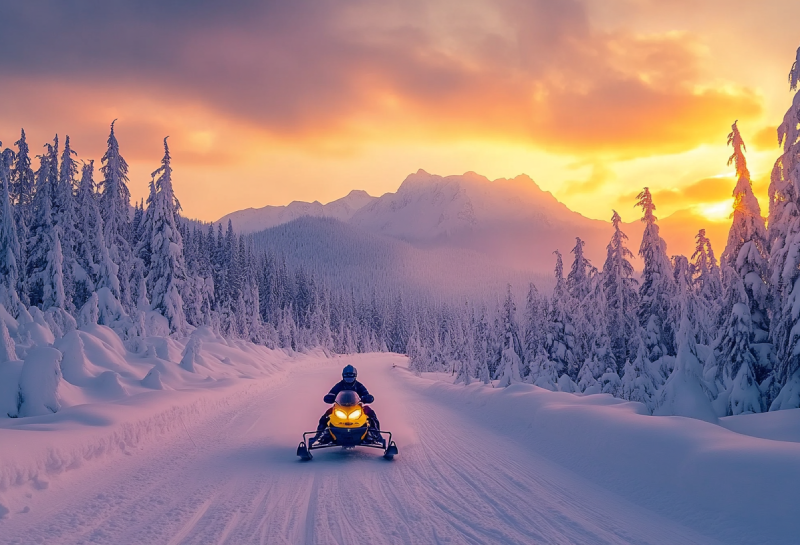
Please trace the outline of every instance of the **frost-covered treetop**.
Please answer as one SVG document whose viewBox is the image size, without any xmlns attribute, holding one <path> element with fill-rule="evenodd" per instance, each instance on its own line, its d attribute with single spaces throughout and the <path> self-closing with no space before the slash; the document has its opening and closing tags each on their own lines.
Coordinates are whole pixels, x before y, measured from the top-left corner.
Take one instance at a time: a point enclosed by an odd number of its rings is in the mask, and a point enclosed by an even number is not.
<svg viewBox="0 0 800 545">
<path fill-rule="evenodd" d="M 731 132 L 728 136 L 728 144 L 733 146 L 733 152 L 728 161 L 728 165 L 735 164 L 738 179 L 733 191 L 733 220 L 726 247 L 720 259 L 726 263 L 743 277 L 753 268 L 743 265 L 745 261 L 755 261 L 753 265 L 755 269 L 761 271 L 767 260 L 767 235 L 764 220 L 761 215 L 761 210 L 758 200 L 753 192 L 749 172 L 744 154 L 746 147 L 740 133 L 736 122 L 733 123 Z M 740 253 L 744 245 L 748 245 L 747 254 L 742 256 L 743 261 L 739 262 Z M 755 247 L 755 253 L 750 252 L 750 241 Z"/>
<path fill-rule="evenodd" d="M 81 178 L 78 187 L 78 193 L 85 192 L 89 194 L 93 194 L 95 189 L 95 184 L 93 179 L 94 165 L 94 161 L 93 159 L 83 163 L 81 171 Z"/>
<path fill-rule="evenodd" d="M 728 161 L 728 166 L 735 164 L 737 178 L 744 178 L 750 181 L 750 175 L 744 154 L 746 147 L 737 126 L 738 120 L 732 125 L 732 130 L 729 134 L 727 144 L 733 146 L 733 152 Z"/>
<path fill-rule="evenodd" d="M 106 220 L 111 220 L 112 223 L 121 223 L 127 214 L 127 209 L 130 199 L 130 193 L 126 184 L 127 180 L 128 166 L 126 161 L 120 154 L 119 145 L 114 132 L 115 119 L 111 124 L 109 137 L 107 142 L 108 148 L 101 160 L 102 164 L 100 170 L 103 177 L 101 184 L 103 188 L 102 198 L 104 205 Z M 121 231 L 120 226 L 114 225 L 112 229 Z"/>
<path fill-rule="evenodd" d="M 633 271 L 632 266 L 627 262 L 625 258 L 633 256 L 632 252 L 624 245 L 626 240 L 628 240 L 628 236 L 621 230 L 620 226 L 622 219 L 616 210 L 612 210 L 613 214 L 611 220 L 614 229 L 614 233 L 607 247 L 608 256 L 604 269 L 612 263 L 617 261 L 624 262 L 622 266 L 625 272 Z"/>
<path fill-rule="evenodd" d="M 154 188 L 158 192 L 163 194 L 165 201 L 173 207 L 172 212 L 177 214 L 181 209 L 180 203 L 175 196 L 171 180 L 171 175 L 172 171 L 171 164 L 171 157 L 168 146 L 167 139 L 170 137 L 164 137 L 164 148 L 165 152 L 162 161 L 162 166 L 152 173 L 153 178 L 160 175 L 155 182 L 155 186 L 151 188 L 151 194 Z"/>
<path fill-rule="evenodd" d="M 554 271 L 556 281 L 556 285 L 554 291 L 555 295 L 562 295 L 566 290 L 565 281 L 563 271 L 563 260 L 562 255 L 559 250 L 556 250 L 552 253 L 556 255 L 556 263 Z"/>
<path fill-rule="evenodd" d="M 613 226 L 614 226 L 615 230 L 619 230 L 619 225 L 621 221 L 621 217 L 619 215 L 616 210 L 612 210 L 613 214 L 611 220 Z"/>
<path fill-rule="evenodd" d="M 641 221 L 651 225 L 655 223 L 657 219 L 653 212 L 657 209 L 653 202 L 651 194 L 648 187 L 644 187 L 643 191 L 638 194 L 636 206 L 641 207 L 643 211 L 643 216 Z"/>
<path fill-rule="evenodd" d="M 61 183 L 68 182 L 71 184 L 78 170 L 77 163 L 72 158 L 73 154 L 77 156 L 77 153 L 71 148 L 69 135 L 67 135 L 65 141 L 65 147 L 62 155 L 62 159 L 59 174 L 59 180 Z"/>
<path fill-rule="evenodd" d="M 116 138 L 114 130 L 115 118 L 110 125 L 110 133 L 107 142 L 108 148 L 101 160 L 105 165 L 100 169 L 107 179 L 117 181 L 121 180 L 128 181 L 127 175 L 128 171 L 128 167 L 127 163 L 121 155 L 119 149 L 119 144 Z"/>
<path fill-rule="evenodd" d="M 800 80 L 800 47 L 798 47 L 796 55 L 796 59 L 791 68 L 788 79 L 789 80 L 790 88 L 792 91 L 796 90 L 798 83 Z"/>
<path fill-rule="evenodd" d="M 570 272 L 567 276 L 567 288 L 572 296 L 580 300 L 584 298 L 588 293 L 590 288 L 589 283 L 594 268 L 584 253 L 585 242 L 580 237 L 576 237 L 576 243 L 572 251 L 575 257 Z"/>
</svg>

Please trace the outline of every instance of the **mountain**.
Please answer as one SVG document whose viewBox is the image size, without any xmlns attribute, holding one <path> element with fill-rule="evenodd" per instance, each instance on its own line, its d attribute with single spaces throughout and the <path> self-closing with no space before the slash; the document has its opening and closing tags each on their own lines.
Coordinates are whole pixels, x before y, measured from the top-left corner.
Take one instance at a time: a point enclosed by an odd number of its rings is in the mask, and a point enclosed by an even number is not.
<svg viewBox="0 0 800 545">
<path fill-rule="evenodd" d="M 473 172 L 443 177 L 420 170 L 405 179 L 396 192 L 373 197 L 362 191 L 353 191 L 348 196 L 328 204 L 294 202 L 284 207 L 271 206 L 235 212 L 221 219 L 231 218 L 235 228 L 241 232 L 255 232 L 264 226 L 276 226 L 304 216 L 335 218 L 365 232 L 402 241 L 420 249 L 460 249 L 484 256 L 499 267 L 538 275 L 551 273 L 555 262 L 553 251 L 560 250 L 567 266 L 571 261 L 570 252 L 577 236 L 585 241 L 585 253 L 596 267 L 602 268 L 612 229 L 610 222 L 591 219 L 571 210 L 524 174 L 511 179 L 501 178 L 493 181 Z M 718 257 L 722 252 L 727 236 L 728 225 L 709 221 L 688 211 L 682 211 L 659 221 L 662 236 L 668 244 L 668 254 L 692 255 L 694 248 L 694 238 L 699 228 L 705 228 Z M 622 227 L 629 238 L 629 247 L 636 255 L 644 227 L 638 219 L 640 212 L 631 205 L 619 210 L 624 220 L 631 220 Z M 641 264 L 637 256 L 633 265 L 640 270 Z"/>
<path fill-rule="evenodd" d="M 267 206 L 260 208 L 250 208 L 231 213 L 218 220 L 225 226 L 230 219 L 235 230 L 240 233 L 253 233 L 289 222 L 300 217 L 325 217 L 346 221 L 350 219 L 356 211 L 375 200 L 375 197 L 370 196 L 367 192 L 360 190 L 353 190 L 346 196 L 324 205 L 317 201 L 310 203 L 299 201 L 294 201 L 285 206 Z"/>
<path fill-rule="evenodd" d="M 370 232 L 332 218 L 304 217 L 251 235 L 256 250 L 281 256 L 290 268 L 302 267 L 342 293 L 352 293 L 369 299 L 374 289 L 392 297 L 400 293 L 407 298 L 423 297 L 428 300 L 453 301 L 467 297 L 474 301 L 480 299 L 490 301 L 505 290 L 506 282 L 513 284 L 518 301 L 522 301 L 529 282 L 534 282 L 540 290 L 549 291 L 554 284 L 552 275 L 513 270 L 481 253 L 461 248 L 420 248 L 401 240 Z"/>
<path fill-rule="evenodd" d="M 404 240 L 420 247 L 455 247 L 474 250 L 492 257 L 508 266 L 523 270 L 552 270 L 554 261 L 552 252 L 557 249 L 566 254 L 575 244 L 576 235 L 586 240 L 590 258 L 597 260 L 604 256 L 605 246 L 610 235 L 610 225 L 606 222 L 590 219 L 570 210 L 551 194 L 540 189 L 536 183 L 526 175 L 492 181 L 471 171 L 463 175 L 442 177 L 420 170 L 405 179 L 396 193 L 388 193 L 357 211 L 349 222 L 365 230 Z"/>
</svg>

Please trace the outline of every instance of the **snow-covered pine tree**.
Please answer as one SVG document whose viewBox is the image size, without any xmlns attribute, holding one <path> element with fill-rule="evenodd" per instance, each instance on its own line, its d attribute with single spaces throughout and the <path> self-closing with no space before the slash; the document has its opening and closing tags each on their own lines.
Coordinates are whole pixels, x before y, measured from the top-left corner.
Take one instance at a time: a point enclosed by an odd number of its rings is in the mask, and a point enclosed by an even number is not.
<svg viewBox="0 0 800 545">
<path fill-rule="evenodd" d="M 547 347 L 549 354 L 549 359 L 555 363 L 559 377 L 564 374 L 577 378 L 578 367 L 574 352 L 575 338 L 575 331 L 570 314 L 573 304 L 563 274 L 563 263 L 561 254 L 557 249 L 554 253 L 556 257 L 555 275 L 556 281 L 550 311 L 549 327 Z"/>
<path fill-rule="evenodd" d="M 572 298 L 579 302 L 583 300 L 590 291 L 591 279 L 591 275 L 594 268 L 584 254 L 584 250 L 585 242 L 576 236 L 576 244 L 571 251 L 574 256 L 573 264 L 566 280 L 566 286 Z"/>
<path fill-rule="evenodd" d="M 642 279 L 639 289 L 639 306 L 637 314 L 640 326 L 645 330 L 648 355 L 651 361 L 656 361 L 665 356 L 674 353 L 674 338 L 673 325 L 669 319 L 670 304 L 675 292 L 672 267 L 666 253 L 666 243 L 660 236 L 655 213 L 656 207 L 647 186 L 638 196 L 636 205 L 642 208 L 643 216 L 641 221 L 645 223 L 645 227 L 639 253 L 644 262 Z"/>
<path fill-rule="evenodd" d="M 698 314 L 693 318 L 696 325 L 697 342 L 708 345 L 716 338 L 717 326 L 720 320 L 720 301 L 723 295 L 722 284 L 719 270 L 710 241 L 706 236 L 705 229 L 700 229 L 696 237 L 696 248 L 692 256 L 693 262 L 691 267 L 694 289 L 700 303 L 696 309 Z"/>
<path fill-rule="evenodd" d="M 15 158 L 12 174 L 12 202 L 21 211 L 25 212 L 25 218 L 29 223 L 30 217 L 29 212 L 33 201 L 35 182 L 35 174 L 32 168 L 32 163 L 24 129 L 22 129 L 20 138 L 15 144 L 18 149 Z"/>
<path fill-rule="evenodd" d="M 758 356 L 751 345 L 752 328 L 748 294 L 741 278 L 733 268 L 723 265 L 726 282 L 725 306 L 730 308 L 730 312 L 722 326 L 722 334 L 719 346 L 717 360 L 719 364 L 716 375 L 717 387 L 720 392 L 714 405 L 720 417 L 749 412 L 761 412 L 766 408 L 757 382 Z"/>
<path fill-rule="evenodd" d="M 52 150 L 53 146 L 47 144 L 50 153 L 40 156 L 40 167 L 37 172 L 36 187 L 33 203 L 32 223 L 28 249 L 28 260 L 26 268 L 30 289 L 29 297 L 32 305 L 40 306 L 44 311 L 52 307 L 64 309 L 65 303 L 61 248 L 58 229 L 53 223 L 50 173 Z"/>
<path fill-rule="evenodd" d="M 648 358 L 646 346 L 644 339 L 645 332 L 638 327 L 635 341 L 636 351 L 635 358 L 626 362 L 621 382 L 621 387 L 618 393 L 619 397 L 631 401 L 641 402 L 652 412 L 655 405 L 657 390 L 656 378 L 651 372 L 651 363 Z"/>
<path fill-rule="evenodd" d="M 422 372 L 427 371 L 429 362 L 427 354 L 423 346 L 421 339 L 419 324 L 415 316 L 412 325 L 411 332 L 405 352 L 409 359 L 409 370 L 418 375 Z"/>
<path fill-rule="evenodd" d="M 66 310 L 73 312 L 77 308 L 81 307 L 85 300 L 76 303 L 75 298 L 76 289 L 75 284 L 75 279 L 85 277 L 86 271 L 80 269 L 76 256 L 80 234 L 76 228 L 77 217 L 75 207 L 74 189 L 78 166 L 74 156 L 78 154 L 71 148 L 69 136 L 66 136 L 64 149 L 62 154 L 60 167 L 52 189 L 53 209 L 53 221 L 59 231 L 63 257 L 63 267 Z"/>
<path fill-rule="evenodd" d="M 11 175 L 11 188 L 13 192 L 12 202 L 14 208 L 19 248 L 19 257 L 18 264 L 22 273 L 27 262 L 27 247 L 32 214 L 32 204 L 34 195 L 35 179 L 35 174 L 31 166 L 31 159 L 24 129 L 22 129 L 20 138 L 15 144 L 18 149 L 15 158 L 13 169 Z M 18 278 L 17 289 L 18 295 L 24 304 L 28 303 L 28 290 L 27 275 L 21 273 Z"/>
<path fill-rule="evenodd" d="M 735 121 L 728 137 L 728 144 L 733 146 L 733 152 L 728 161 L 728 165 L 735 164 L 737 179 L 737 183 L 733 191 L 734 202 L 733 209 L 733 220 L 729 233 L 726 247 L 720 260 L 734 269 L 743 282 L 749 301 L 752 329 L 751 342 L 761 343 L 767 340 L 769 329 L 769 323 L 767 309 L 768 288 L 766 283 L 767 273 L 768 251 L 767 232 L 759 203 L 753 192 L 749 172 L 744 154 L 746 148 Z"/>
<path fill-rule="evenodd" d="M 597 393 L 602 390 L 598 381 L 607 373 L 618 375 L 613 382 L 619 383 L 617 364 L 612 350 L 607 321 L 607 302 L 604 294 L 602 274 L 593 269 L 590 279 L 590 291 L 577 307 L 578 322 L 576 326 L 576 338 L 582 355 L 583 363 L 578 373 L 577 382 L 582 392 L 590 393 Z"/>
<path fill-rule="evenodd" d="M 688 307 L 688 317 L 693 334 L 697 335 L 697 332 L 700 328 L 705 327 L 703 310 L 704 304 L 694 287 L 693 282 L 693 268 L 686 257 L 682 255 L 672 256 L 673 270 L 673 275 L 676 295 L 672 302 L 670 310 L 671 319 L 672 323 L 680 323 L 682 311 L 684 307 Z"/>
<path fill-rule="evenodd" d="M 130 242 L 130 224 L 129 219 L 130 193 L 127 185 L 128 164 L 120 154 L 119 145 L 114 130 L 115 119 L 111 124 L 107 150 L 102 159 L 102 165 L 100 169 L 104 179 L 99 183 L 102 190 L 100 197 L 100 209 L 103 220 L 105 241 L 112 261 L 117 265 L 120 290 L 120 299 L 125 309 L 131 309 L 133 304 L 131 296 L 130 281 L 133 257 Z"/>
<path fill-rule="evenodd" d="M 516 308 L 510 283 L 508 284 L 502 310 L 502 322 L 501 327 L 502 343 L 501 356 L 498 368 L 495 372 L 495 378 L 499 379 L 499 386 L 506 387 L 513 383 L 522 382 L 521 370 L 522 362 L 520 355 L 522 351 L 515 314 Z"/>
<path fill-rule="evenodd" d="M 76 195 L 76 205 L 77 229 L 79 236 L 76 257 L 78 264 L 85 273 L 85 277 L 76 279 L 76 306 L 82 307 L 96 289 L 108 288 L 115 298 L 119 298 L 120 290 L 116 264 L 112 261 L 105 242 L 103 222 L 98 201 L 94 179 L 94 160 L 83 165 Z"/>
<path fill-rule="evenodd" d="M 679 327 L 676 342 L 678 347 L 674 368 L 663 388 L 659 391 L 658 400 L 654 411 L 655 415 L 674 415 L 695 418 L 716 423 L 717 417 L 711 403 L 708 391 L 702 379 L 702 367 L 698 358 L 694 332 L 689 316 L 690 306 L 687 297 L 687 290 L 681 290 L 676 298 L 680 313 Z M 679 256 L 685 263 L 686 257 Z M 685 267 L 681 265 L 681 270 Z"/>
<path fill-rule="evenodd" d="M 143 199 L 139 202 L 135 202 L 133 218 L 131 224 L 131 238 L 130 240 L 132 248 L 136 248 L 141 238 L 141 226 L 144 213 L 144 201 Z"/>
<path fill-rule="evenodd" d="M 406 323 L 406 313 L 405 306 L 402 295 L 399 292 L 394 299 L 394 304 L 392 308 L 391 321 L 391 329 L 389 333 L 389 339 L 387 344 L 391 351 L 399 351 L 407 344 L 408 334 Z"/>
<path fill-rule="evenodd" d="M 777 363 L 776 374 L 777 386 L 781 387 L 781 392 L 770 406 L 770 410 L 793 408 L 800 406 L 800 330 L 797 326 L 799 319 L 797 309 L 800 302 L 800 204 L 800 120 L 800 92 L 797 92 L 778 130 L 778 140 L 783 146 L 783 153 L 776 162 L 772 172 L 769 191 L 770 201 L 770 211 L 768 233 L 770 244 L 769 275 L 771 291 L 771 301 L 770 337 L 775 348 Z M 796 91 L 800 77 L 800 47 L 789 75 L 790 90 Z"/>
<path fill-rule="evenodd" d="M 182 237 L 178 229 L 178 221 L 177 214 L 181 207 L 174 194 L 171 178 L 172 171 L 168 145 L 165 137 L 164 142 L 164 154 L 161 167 L 154 172 L 152 176 L 158 176 L 156 183 L 156 193 L 152 207 L 152 236 L 150 245 L 152 252 L 151 262 L 146 277 L 151 299 L 152 308 L 161 312 L 169 322 L 171 332 L 180 335 L 186 332 L 186 320 L 181 292 L 187 276 L 184 261 Z"/>
<path fill-rule="evenodd" d="M 544 350 L 540 349 L 538 353 L 534 355 L 532 359 L 529 363 L 529 367 L 532 373 L 526 377 L 526 381 L 543 388 L 553 391 L 557 391 L 558 387 L 557 385 L 559 377 L 556 363 L 550 360 Z"/>
<path fill-rule="evenodd" d="M 546 341 L 547 325 L 547 300 L 540 296 L 535 285 L 530 282 L 525 306 L 523 330 L 523 358 L 526 376 L 532 376 L 530 382 L 535 381 L 538 371 L 534 362 L 542 362 L 541 358 L 536 357 L 543 353 Z"/>
<path fill-rule="evenodd" d="M 474 340 L 475 326 L 475 318 L 473 309 L 469 308 L 465 310 L 467 317 L 463 324 L 464 329 L 463 336 L 463 349 L 460 360 L 459 371 L 454 383 L 456 384 L 463 383 L 465 386 L 471 384 L 476 377 L 476 371 L 477 363 L 474 350 L 475 344 Z"/>
<path fill-rule="evenodd" d="M 10 170 L 15 154 L 9 149 L 5 149 L 0 155 L 0 184 L 2 184 L 2 190 L 0 206 L 0 304 L 11 311 L 14 315 L 18 314 L 20 301 L 17 291 L 19 282 L 20 248 L 15 219 L 11 199 L 11 181 Z"/>
<path fill-rule="evenodd" d="M 204 237 L 201 230 L 195 228 L 192 232 L 186 227 L 183 231 L 183 236 L 187 271 L 192 271 L 187 280 L 185 291 L 185 307 L 188 322 L 195 326 L 203 325 L 213 310 L 214 288 L 210 260 L 207 250 L 204 246 Z M 248 275 L 257 289 L 256 277 L 257 271 L 253 270 Z"/>
<path fill-rule="evenodd" d="M 617 363 L 621 366 L 625 361 L 633 358 L 633 346 L 634 335 L 638 327 L 636 315 L 638 304 L 637 282 L 634 276 L 634 270 L 628 258 L 633 258 L 633 254 L 626 246 L 625 242 L 628 238 L 620 228 L 621 218 L 617 212 L 613 210 L 612 221 L 614 233 L 607 247 L 607 256 L 603 268 L 603 286 L 606 302 L 606 320 L 613 354 Z"/>
</svg>

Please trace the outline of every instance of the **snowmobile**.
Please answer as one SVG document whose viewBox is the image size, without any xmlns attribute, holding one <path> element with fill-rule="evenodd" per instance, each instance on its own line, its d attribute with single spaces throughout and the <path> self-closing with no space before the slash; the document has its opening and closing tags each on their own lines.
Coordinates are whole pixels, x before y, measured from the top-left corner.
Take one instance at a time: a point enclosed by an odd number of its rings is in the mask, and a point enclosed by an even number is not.
<svg viewBox="0 0 800 545">
<path fill-rule="evenodd" d="M 307 461 L 312 459 L 311 450 L 338 447 L 349 450 L 359 446 L 384 450 L 384 458 L 390 460 L 398 454 L 398 450 L 390 432 L 373 429 L 369 427 L 368 418 L 364 412 L 360 398 L 356 392 L 346 390 L 340 392 L 336 398 L 326 427 L 315 441 L 309 442 L 308 436 L 317 436 L 317 431 L 305 432 L 297 450 L 297 454 L 302 460 Z"/>
</svg>

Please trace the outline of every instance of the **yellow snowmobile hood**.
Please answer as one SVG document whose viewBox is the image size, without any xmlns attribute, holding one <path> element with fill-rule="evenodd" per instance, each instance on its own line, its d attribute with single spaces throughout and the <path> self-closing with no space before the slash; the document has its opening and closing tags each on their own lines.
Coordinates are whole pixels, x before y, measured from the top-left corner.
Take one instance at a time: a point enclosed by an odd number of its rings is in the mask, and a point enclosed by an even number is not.
<svg viewBox="0 0 800 545">
<path fill-rule="evenodd" d="M 329 425 L 334 427 L 345 428 L 357 428 L 367 426 L 367 417 L 361 404 L 350 406 L 343 406 L 335 403 L 330 418 Z"/>
</svg>

